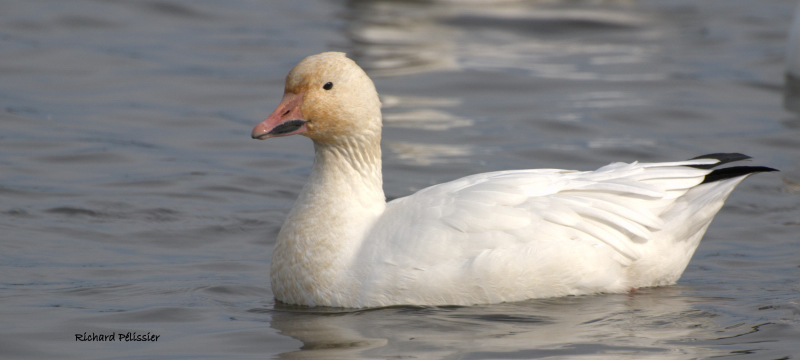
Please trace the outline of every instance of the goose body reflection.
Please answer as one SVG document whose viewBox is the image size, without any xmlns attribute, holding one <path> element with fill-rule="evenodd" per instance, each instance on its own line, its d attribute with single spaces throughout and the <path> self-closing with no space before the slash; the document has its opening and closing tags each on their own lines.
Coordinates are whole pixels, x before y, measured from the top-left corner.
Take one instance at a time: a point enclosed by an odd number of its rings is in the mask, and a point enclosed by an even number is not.
<svg viewBox="0 0 800 360">
<path fill-rule="evenodd" d="M 350 359 L 395 357 L 438 358 L 515 359 L 568 358 L 617 359 L 633 352 L 636 359 L 673 359 L 704 358 L 725 354 L 724 350 L 703 348 L 677 339 L 693 339 L 705 342 L 720 336 L 714 332 L 714 315 L 698 309 L 703 303 L 717 301 L 690 296 L 686 288 L 676 286 L 647 289 L 630 294 L 531 300 L 505 304 L 462 307 L 412 307 L 402 306 L 363 310 L 344 310 L 324 308 L 311 309 L 277 305 L 272 310 L 258 309 L 271 315 L 271 326 L 282 334 L 303 341 L 302 349 L 281 354 L 282 359 Z"/>
<path fill-rule="evenodd" d="M 375 86 L 362 69 L 342 53 L 323 53 L 305 58 L 287 76 L 283 100 L 271 115 L 253 129 L 252 137 L 258 139 L 301 134 L 314 141 L 315 159 L 312 171 L 278 236 L 271 264 L 271 285 L 277 300 L 289 304 L 362 308 L 402 304 L 425 305 L 466 305 L 583 294 L 626 292 L 633 288 L 674 284 L 682 274 L 710 222 L 734 187 L 751 173 L 775 169 L 743 166 L 715 169 L 717 165 L 748 158 L 740 154 L 711 154 L 684 161 L 660 163 L 614 163 L 592 171 L 550 169 L 501 171 L 474 175 L 424 189 L 407 197 L 386 203 L 382 187 L 381 156 L 381 106 Z"/>
</svg>

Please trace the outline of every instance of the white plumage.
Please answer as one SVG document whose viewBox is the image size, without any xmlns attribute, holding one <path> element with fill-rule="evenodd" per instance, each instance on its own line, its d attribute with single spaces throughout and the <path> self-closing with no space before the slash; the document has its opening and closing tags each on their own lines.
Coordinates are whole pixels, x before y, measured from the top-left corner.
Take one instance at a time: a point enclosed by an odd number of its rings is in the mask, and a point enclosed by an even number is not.
<svg viewBox="0 0 800 360">
<path fill-rule="evenodd" d="M 761 167 L 738 167 L 728 171 L 710 170 L 715 164 L 747 158 L 738 154 L 711 154 L 706 158 L 666 163 L 614 163 L 590 172 L 549 169 L 504 171 L 473 175 L 421 190 L 415 194 L 386 203 L 382 188 L 380 149 L 381 107 L 372 80 L 353 62 L 340 53 L 324 53 L 304 59 L 288 75 L 284 99 L 272 115 L 253 130 L 254 139 L 301 134 L 314 140 L 316 156 L 312 172 L 278 237 L 271 265 L 272 288 L 277 300 L 287 303 L 313 306 L 370 307 L 404 304 L 429 305 L 466 305 L 558 296 L 628 291 L 632 288 L 674 284 L 682 274 L 708 225 L 734 187 L 752 172 L 774 170 Z"/>
</svg>

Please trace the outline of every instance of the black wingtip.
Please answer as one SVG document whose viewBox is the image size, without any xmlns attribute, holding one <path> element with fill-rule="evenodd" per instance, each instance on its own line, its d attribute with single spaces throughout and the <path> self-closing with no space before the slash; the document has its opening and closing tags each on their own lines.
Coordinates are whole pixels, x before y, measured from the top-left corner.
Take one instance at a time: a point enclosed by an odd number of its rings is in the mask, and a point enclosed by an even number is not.
<svg viewBox="0 0 800 360">
<path fill-rule="evenodd" d="M 732 167 L 714 170 L 711 173 L 707 174 L 701 184 L 709 183 L 747 175 L 759 172 L 768 172 L 779 171 L 779 170 L 772 168 L 761 166 L 735 166 L 737 167 Z"/>
<path fill-rule="evenodd" d="M 702 184 L 748 175 L 753 173 L 779 171 L 777 169 L 761 166 L 737 166 L 726 168 L 714 170 L 706 175 Z M 717 159 L 718 163 L 703 165 L 688 165 L 691 167 L 701 169 L 711 169 L 717 166 L 737 161 L 751 159 L 751 157 L 740 153 L 713 153 L 696 157 L 688 160 L 707 159 Z"/>
<path fill-rule="evenodd" d="M 714 164 L 702 165 L 688 165 L 691 167 L 702 169 L 710 169 L 715 167 L 721 165 L 732 162 L 750 159 L 752 157 L 739 153 L 711 153 L 713 154 L 702 155 L 688 160 L 707 159 L 715 159 L 720 161 Z"/>
</svg>

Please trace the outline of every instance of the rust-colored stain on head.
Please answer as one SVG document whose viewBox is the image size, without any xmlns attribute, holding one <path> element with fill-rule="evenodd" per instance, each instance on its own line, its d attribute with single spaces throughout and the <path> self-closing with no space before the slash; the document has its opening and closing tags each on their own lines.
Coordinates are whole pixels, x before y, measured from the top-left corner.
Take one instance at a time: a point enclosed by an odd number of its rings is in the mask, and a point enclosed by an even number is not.
<svg viewBox="0 0 800 360">
<path fill-rule="evenodd" d="M 289 94 L 303 94 L 303 101 L 300 111 L 305 119 L 308 131 L 302 134 L 318 142 L 335 142 L 347 135 L 359 132 L 363 129 L 374 131 L 376 126 L 379 134 L 380 124 L 380 103 L 373 83 L 360 67 L 343 53 L 329 52 L 307 57 L 292 69 L 286 77 L 285 96 Z"/>
</svg>

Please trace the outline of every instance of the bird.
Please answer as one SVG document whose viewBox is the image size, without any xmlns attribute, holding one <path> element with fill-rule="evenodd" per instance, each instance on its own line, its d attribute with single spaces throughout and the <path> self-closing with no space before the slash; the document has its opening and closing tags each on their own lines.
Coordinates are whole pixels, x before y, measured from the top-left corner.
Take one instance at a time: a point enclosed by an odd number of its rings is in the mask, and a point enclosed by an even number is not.
<svg viewBox="0 0 800 360">
<path fill-rule="evenodd" d="M 369 308 L 402 305 L 420 306 L 469 305 L 522 301 L 527 299 L 610 293 L 624 293 L 641 288 L 675 284 L 687 266 L 709 224 L 735 186 L 751 174 L 778 170 L 761 166 L 714 167 L 750 157 L 736 153 L 714 153 L 683 161 L 612 163 L 592 171 L 541 169 L 497 171 L 472 175 L 425 188 L 413 194 L 387 202 L 382 187 L 381 131 L 382 127 L 381 103 L 374 83 L 360 66 L 341 52 L 325 52 L 304 58 L 286 76 L 284 94 L 277 108 L 252 130 L 251 138 L 262 140 L 299 134 L 314 141 L 314 162 L 309 176 L 279 231 L 270 263 L 270 284 L 277 303 L 312 307 Z"/>
</svg>

